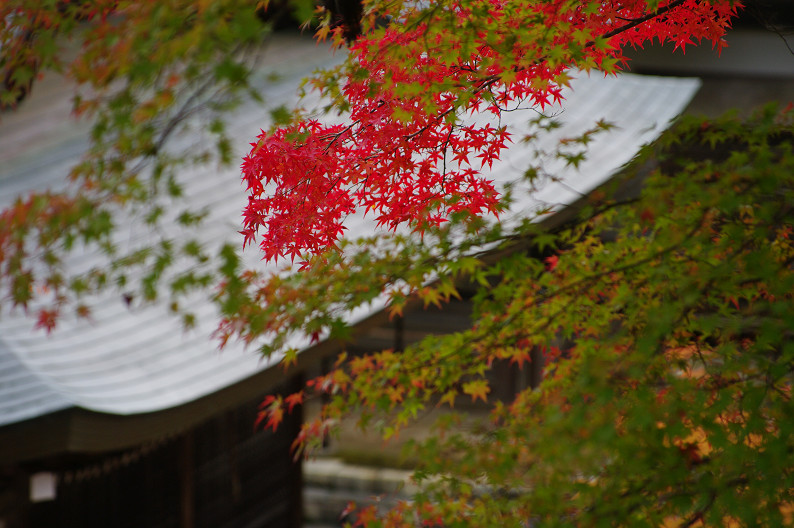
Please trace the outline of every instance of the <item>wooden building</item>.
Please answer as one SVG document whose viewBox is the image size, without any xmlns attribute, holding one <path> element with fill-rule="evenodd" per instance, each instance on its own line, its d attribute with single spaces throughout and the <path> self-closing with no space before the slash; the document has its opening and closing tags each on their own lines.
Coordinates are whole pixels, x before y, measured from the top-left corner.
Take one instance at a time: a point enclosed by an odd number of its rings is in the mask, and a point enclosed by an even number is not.
<svg viewBox="0 0 794 528">
<path fill-rule="evenodd" d="M 301 523 L 301 480 L 300 461 L 292 460 L 290 445 L 300 425 L 300 414 L 291 415 L 277 433 L 253 428 L 261 394 L 229 408 L 224 405 L 241 397 L 231 391 L 222 392 L 169 411 L 128 416 L 116 416 L 75 408 L 66 409 L 32 420 L 4 427 L 1 433 L 0 514 L 6 527 L 208 527 L 299 527 Z M 263 387 L 290 390 L 297 380 Z"/>
</svg>

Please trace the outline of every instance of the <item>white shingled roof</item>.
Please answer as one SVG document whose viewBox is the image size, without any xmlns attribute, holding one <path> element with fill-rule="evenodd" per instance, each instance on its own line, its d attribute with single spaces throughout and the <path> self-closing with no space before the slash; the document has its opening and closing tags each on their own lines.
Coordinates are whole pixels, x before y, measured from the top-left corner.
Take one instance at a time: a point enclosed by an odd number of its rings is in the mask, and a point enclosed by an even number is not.
<svg viewBox="0 0 794 528">
<path fill-rule="evenodd" d="M 235 383 L 273 365 L 275 359 L 265 360 L 233 343 L 221 353 L 210 336 L 217 322 L 212 304 L 205 302 L 195 306 L 199 322 L 195 331 L 183 332 L 176 319 L 167 315 L 166 306 L 128 307 L 117 292 L 107 292 L 94 301 L 91 321 L 64 319 L 50 336 L 33 329 L 33 321 L 18 313 L 3 312 L 0 322 L 0 425 L 13 423 L 72 407 L 119 415 L 151 412 L 184 404 Z M 607 77 L 579 75 L 561 108 L 550 109 L 564 125 L 541 140 L 541 148 L 553 148 L 559 138 L 576 136 L 602 118 L 618 126 L 590 144 L 589 157 L 578 169 L 548 166 L 562 181 L 546 185 L 537 195 L 535 202 L 523 197 L 512 206 L 515 210 L 533 208 L 541 202 L 564 206 L 602 183 L 633 156 L 641 145 L 653 140 L 686 105 L 699 87 L 696 80 L 624 75 Z M 17 113 L 0 115 L 0 207 L 27 190 L 59 185 L 69 167 L 76 162 L 87 145 L 86 126 L 76 126 L 68 120 L 70 93 L 64 93 L 61 82 L 44 80 Z M 245 196 L 237 168 L 218 170 L 215 165 L 193 169 L 186 181 L 190 202 L 197 207 L 209 206 L 211 214 L 200 237 L 209 245 L 219 245 L 223 240 L 240 244 L 239 223 Z M 329 53 L 304 37 L 277 36 L 265 56 L 262 78 L 271 70 L 281 74 L 280 81 L 268 83 L 265 93 L 268 106 L 289 105 L 294 99 L 298 80 L 331 59 Z M 242 155 L 260 128 L 267 128 L 268 113 L 252 102 L 230 118 L 230 133 Z M 493 168 L 490 176 L 500 182 L 518 180 L 530 162 L 532 150 L 517 142 Z M 515 137 L 522 137 L 521 127 L 536 114 L 529 111 L 505 113 L 501 123 L 513 126 Z M 77 269 L 99 262 L 96 254 L 81 254 L 71 260 Z M 347 236 L 368 235 L 369 223 L 351 222 Z M 351 315 L 353 323 L 382 308 L 382 301 Z M 124 235 L 134 239 L 141 234 L 132 228 Z"/>
</svg>

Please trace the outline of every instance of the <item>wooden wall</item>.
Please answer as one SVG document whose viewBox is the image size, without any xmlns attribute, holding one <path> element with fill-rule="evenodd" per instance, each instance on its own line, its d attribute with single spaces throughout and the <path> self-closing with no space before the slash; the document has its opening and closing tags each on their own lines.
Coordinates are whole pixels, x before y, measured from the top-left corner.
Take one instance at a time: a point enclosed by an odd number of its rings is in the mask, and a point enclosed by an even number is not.
<svg viewBox="0 0 794 528">
<path fill-rule="evenodd" d="M 287 417 L 276 433 L 253 429 L 260 397 L 236 408 L 223 412 L 180 435 L 158 440 L 120 453 L 113 453 L 61 467 L 58 473 L 57 495 L 56 500 L 29 504 L 24 515 L 6 528 L 42 527 L 119 528 L 299 528 L 301 521 L 301 461 L 293 461 L 290 446 L 300 426 L 302 417 L 299 412 Z M 281 391 L 296 390 L 298 379 L 280 387 Z"/>
</svg>

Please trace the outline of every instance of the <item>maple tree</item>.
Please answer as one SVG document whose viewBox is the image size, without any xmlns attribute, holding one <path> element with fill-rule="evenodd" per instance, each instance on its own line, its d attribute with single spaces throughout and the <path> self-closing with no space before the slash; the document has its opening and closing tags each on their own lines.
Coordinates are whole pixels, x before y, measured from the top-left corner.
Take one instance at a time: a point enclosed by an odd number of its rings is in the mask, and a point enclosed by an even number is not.
<svg viewBox="0 0 794 528">
<path fill-rule="evenodd" d="M 495 362 L 527 363 L 534 348 L 543 352 L 546 376 L 539 387 L 519 392 L 513 401 L 493 401 L 490 418 L 478 428 L 461 428 L 462 416 L 451 411 L 440 419 L 433 437 L 407 444 L 422 491 L 386 513 L 371 506 L 358 511 L 355 523 L 368 526 L 783 526 L 792 525 L 792 383 L 791 310 L 794 260 L 792 195 L 792 114 L 769 108 L 749 122 L 728 118 L 705 122 L 692 118 L 679 124 L 612 183 L 619 186 L 652 160 L 661 159 L 640 196 L 618 202 L 608 192 L 594 196 L 578 222 L 551 235 L 529 228 L 524 234 L 537 241 L 530 251 L 516 251 L 494 265 L 470 256 L 427 254 L 408 263 L 395 260 L 408 249 L 421 250 L 407 238 L 399 239 L 400 249 L 373 257 L 367 242 L 354 249 L 343 243 L 350 261 L 333 254 L 311 262 L 297 279 L 272 279 L 260 284 L 238 315 L 275 324 L 278 332 L 333 327 L 338 309 L 359 305 L 398 274 L 415 280 L 417 295 L 426 299 L 455 295 L 455 281 L 426 286 L 418 279 L 442 268 L 449 277 L 487 285 L 476 294 L 474 324 L 470 331 L 429 338 L 400 352 L 388 350 L 359 357 L 341 358 L 330 372 L 309 382 L 301 393 L 271 397 L 262 404 L 262 425 L 275 428 L 291 407 L 313 394 L 325 394 L 331 400 L 317 417 L 305 424 L 296 444 L 310 448 L 343 419 L 354 419 L 389 438 L 427 409 L 453 407 L 460 398 L 487 400 L 493 380 L 487 374 Z M 251 332 L 273 330 L 238 320 L 236 329 Z M 278 301 L 296 308 L 279 319 Z M 444 233 L 429 229 L 425 237 L 443 242 Z M 359 290 L 333 285 L 337 279 Z"/>
<path fill-rule="evenodd" d="M 624 65 L 624 49 L 662 39 L 682 48 L 705 40 L 717 47 L 741 3 L 728 0 L 593 1 L 541 0 L 463 0 L 430 2 L 363 1 L 360 21 L 326 12 L 318 35 L 351 47 L 345 63 L 308 81 L 329 104 L 327 116 L 311 116 L 299 110 L 254 140 L 241 169 L 250 194 L 242 225 L 244 244 L 258 244 L 265 260 L 298 260 L 301 269 L 264 277 L 244 267 L 234 247 L 221 250 L 220 275 L 192 276 L 190 286 L 218 285 L 216 299 L 224 317 L 218 332 L 221 340 L 241 338 L 294 363 L 293 337 L 344 339 L 350 335 L 347 314 L 376 300 L 386 302 L 394 317 L 414 304 L 441 304 L 460 294 L 461 284 L 479 285 L 471 330 L 429 338 L 404 350 L 345 358 L 299 393 L 270 396 L 262 405 L 261 426 L 273 427 L 306 398 L 321 393 L 331 401 L 304 428 L 295 446 L 309 450 L 342 419 L 352 416 L 390 438 L 423 410 L 470 398 L 492 406 L 491 419 L 475 430 L 457 430 L 454 409 L 444 416 L 434 437 L 412 445 L 421 492 L 389 512 L 359 509 L 355 523 L 374 526 L 614 526 L 775 526 L 792 524 L 792 344 L 792 124 L 792 112 L 767 110 L 746 122 L 733 119 L 684 121 L 613 180 L 616 186 L 650 164 L 657 164 L 640 196 L 620 201 L 608 190 L 595 193 L 576 221 L 552 232 L 542 229 L 536 211 L 507 226 L 498 219 L 510 202 L 488 179 L 487 170 L 513 139 L 498 123 L 500 113 L 522 107 L 543 108 L 560 98 L 573 70 L 617 73 Z M 248 91 L 246 51 L 266 30 L 245 1 L 185 2 L 6 2 L 0 8 L 4 49 L 21 38 L 33 46 L 15 46 L 3 104 L 13 105 L 38 68 L 61 68 L 95 91 L 76 100 L 76 110 L 95 114 L 94 148 L 72 175 L 79 192 L 34 194 L 0 213 L 0 275 L 13 303 L 26 306 L 40 283 L 55 290 L 53 305 L 38 313 L 41 326 L 53 327 L 62 308 L 87 294 L 122 276 L 122 264 L 153 270 L 141 293 L 153 299 L 176 246 L 202 265 L 207 258 L 179 240 L 130 256 L 112 243 L 112 209 L 118 203 L 150 204 L 159 193 L 181 193 L 175 174 L 184 162 L 205 160 L 209 152 L 175 160 L 161 147 L 183 116 L 205 105 L 216 118 L 236 95 Z M 539 350 L 546 365 L 543 383 L 508 402 L 491 401 L 489 372 L 499 360 L 525 366 Z M 99 245 L 118 265 L 66 283 L 58 252 L 77 241 Z M 385 228 L 378 236 L 355 241 L 343 238 L 345 218 L 363 212 Z M 65 33 L 84 44 L 74 61 L 65 63 L 54 42 Z M 219 118 L 209 130 L 219 138 L 215 156 L 228 158 L 228 144 Z M 172 42 L 151 54 L 153 33 Z M 494 263 L 487 248 L 511 249 Z M 579 140 L 608 131 L 603 122 Z M 32 247 L 45 250 L 39 262 Z"/>
<path fill-rule="evenodd" d="M 487 178 L 487 169 L 510 142 L 509 131 L 486 120 L 473 123 L 466 116 L 477 113 L 495 116 L 524 104 L 541 110 L 559 99 L 572 69 L 616 73 L 624 64 L 623 49 L 657 39 L 683 47 L 706 38 L 717 48 L 739 2 L 681 1 L 662 2 L 466 1 L 425 4 L 373 2 L 346 64 L 312 82 L 345 117 L 330 124 L 296 112 L 293 122 L 261 134 L 242 166 L 250 197 L 244 216 L 245 244 L 258 243 L 265 259 L 298 259 L 300 274 L 232 282 L 221 296 L 230 304 L 222 334 L 264 343 L 264 353 L 284 350 L 292 333 L 344 338 L 346 312 L 383 296 L 397 317 L 412 298 L 438 305 L 457 295 L 460 283 L 479 283 L 472 330 L 423 340 L 404 351 L 387 350 L 358 357 L 340 357 L 335 367 L 296 394 L 269 397 L 263 404 L 261 422 L 274 429 L 288 410 L 312 393 L 330 397 L 317 418 L 305 424 L 296 448 L 311 448 L 341 420 L 356 415 L 361 427 L 377 429 L 388 439 L 428 407 L 453 406 L 460 397 L 489 401 L 491 367 L 501 360 L 522 366 L 539 349 L 546 365 L 544 382 L 509 402 L 491 401 L 491 419 L 476 430 L 461 430 L 454 412 L 444 416 L 434 437 L 408 445 L 417 460 L 418 495 L 385 513 L 372 506 L 357 512 L 356 526 L 765 526 L 792 525 L 792 510 L 791 357 L 792 213 L 792 113 L 768 109 L 748 123 L 733 119 L 683 122 L 614 182 L 619 184 L 653 159 L 659 168 L 648 178 L 641 196 L 620 202 L 609 192 L 595 194 L 577 222 L 554 233 L 543 232 L 531 220 L 514 229 L 485 219 L 503 212 L 507 202 Z M 394 234 L 355 243 L 342 238 L 345 218 L 362 211 Z M 528 239 L 533 246 L 490 265 L 481 248 Z M 380 7 L 394 17 L 387 27 L 373 27 Z M 295 351 L 287 349 L 284 362 L 295 361 Z M 340 45 L 344 31 L 330 32 Z"/>
</svg>

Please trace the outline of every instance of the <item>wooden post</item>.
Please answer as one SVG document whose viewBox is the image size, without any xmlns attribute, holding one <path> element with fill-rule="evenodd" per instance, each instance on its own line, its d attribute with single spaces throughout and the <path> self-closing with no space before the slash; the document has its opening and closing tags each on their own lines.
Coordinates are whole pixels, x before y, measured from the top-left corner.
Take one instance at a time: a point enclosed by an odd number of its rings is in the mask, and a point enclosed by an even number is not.
<svg viewBox="0 0 794 528">
<path fill-rule="evenodd" d="M 292 518 L 293 528 L 301 528 L 303 525 L 303 472 L 303 456 L 299 455 L 293 460 L 293 464 L 292 494 L 294 506 Z M 297 437 L 300 431 L 304 418 L 304 406 L 301 405 L 294 408 L 293 412 L 295 413 L 292 418 L 292 427 L 290 432 L 292 437 Z M 292 391 L 300 390 L 305 384 L 305 379 L 303 374 L 300 373 L 293 376 L 293 382 Z"/>
<path fill-rule="evenodd" d="M 192 431 L 188 431 L 182 438 L 180 442 L 181 446 L 180 453 L 180 493 L 181 497 L 180 516 L 180 528 L 194 528 L 195 524 L 194 495 L 194 474 L 193 435 Z"/>
</svg>

